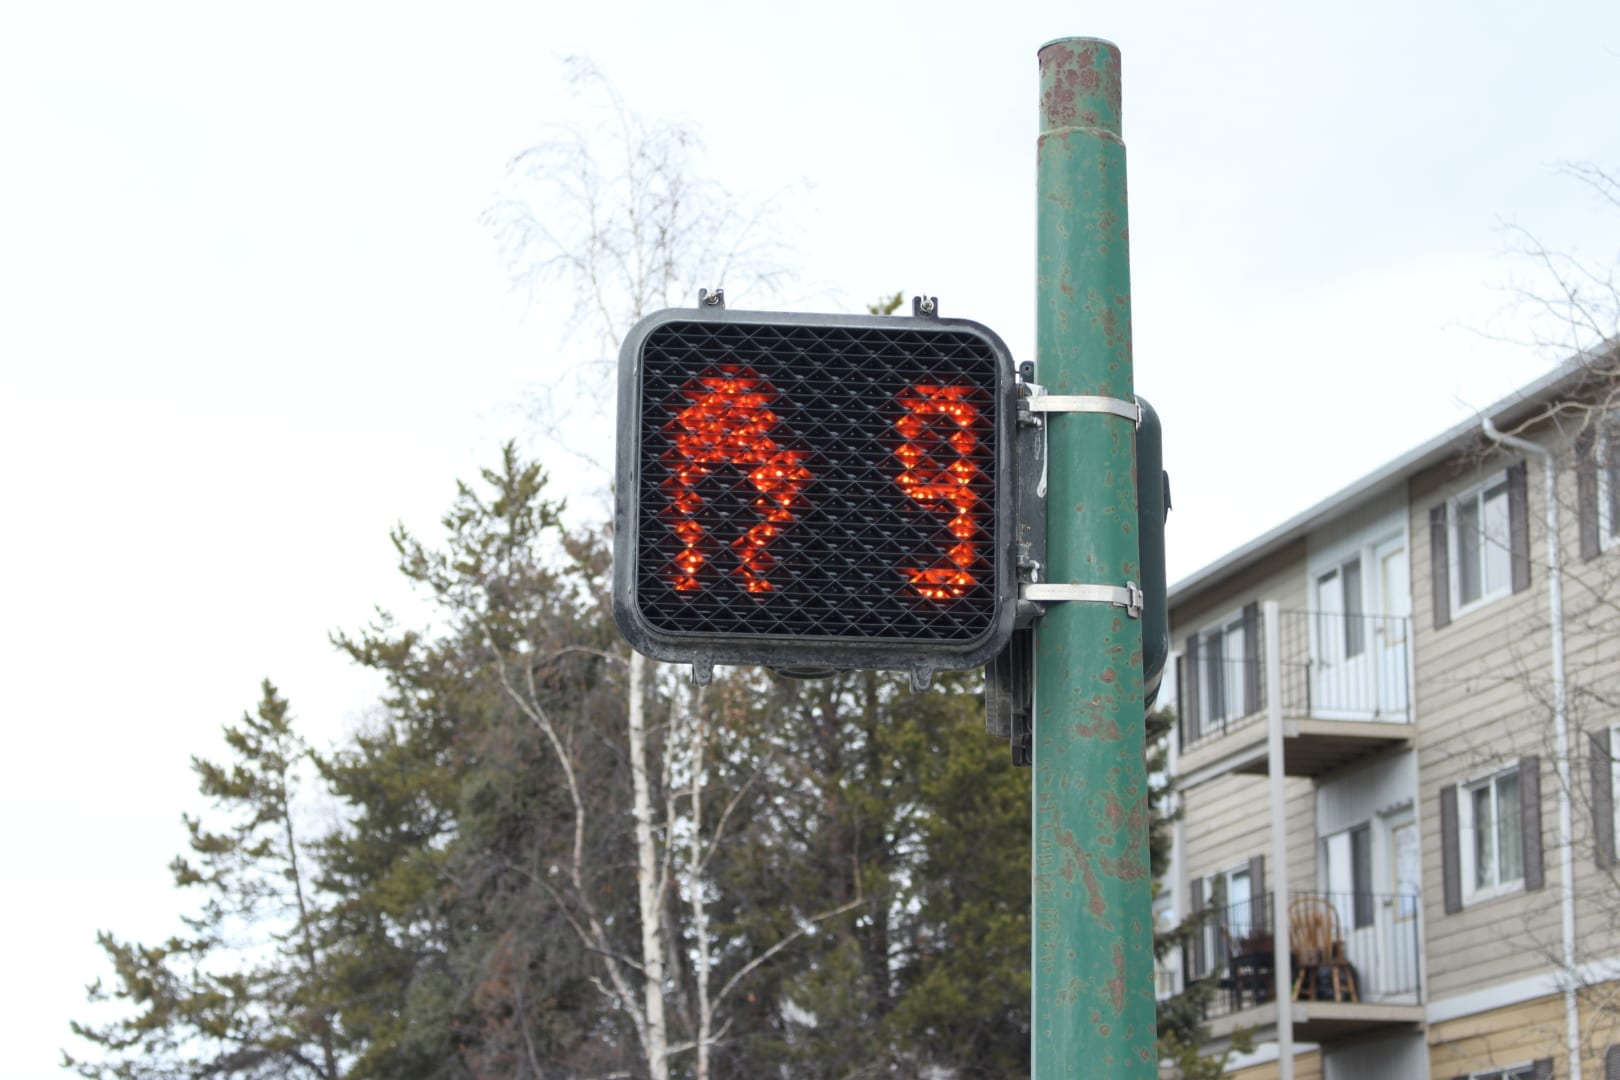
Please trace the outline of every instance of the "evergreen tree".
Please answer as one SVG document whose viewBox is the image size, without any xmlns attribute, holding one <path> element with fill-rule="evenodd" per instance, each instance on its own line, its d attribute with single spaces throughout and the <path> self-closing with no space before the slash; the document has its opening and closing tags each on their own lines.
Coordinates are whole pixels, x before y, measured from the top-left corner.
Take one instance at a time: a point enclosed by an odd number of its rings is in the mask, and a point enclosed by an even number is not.
<svg viewBox="0 0 1620 1080">
<path fill-rule="evenodd" d="M 1012 767 L 1005 747 L 983 737 L 980 680 L 971 673 L 940 676 L 938 690 L 914 695 L 902 675 L 852 672 L 807 682 L 782 681 L 750 698 L 769 717 L 748 726 L 760 742 L 746 756 L 771 763 L 765 777 L 772 812 L 750 820 L 745 844 L 732 845 L 721 867 L 734 932 L 770 941 L 819 913 L 857 904 L 852 916 L 828 919 L 795 945 L 790 955 L 753 985 L 765 1003 L 754 1028 L 728 1049 L 726 1076 L 751 1076 L 774 1068 L 809 1077 L 915 1074 L 933 1065 L 964 1075 L 1014 1075 L 1028 1069 L 1029 809 L 1027 776 Z"/>
<path fill-rule="evenodd" d="M 135 1013 L 103 1025 L 72 1023 L 73 1032 L 100 1050 L 95 1061 L 64 1056 L 64 1064 L 86 1077 L 220 1076 L 245 1078 L 308 1077 L 336 1080 L 343 1050 L 332 1022 L 335 1009 L 316 935 L 323 914 L 312 886 L 310 858 L 294 824 L 295 776 L 308 751 L 292 727 L 286 701 L 266 679 L 256 713 L 225 729 L 225 740 L 235 756 L 229 765 L 193 758 L 200 789 L 227 818 L 220 831 L 210 831 L 201 818 L 185 816 L 191 856 L 176 857 L 171 866 L 177 886 L 204 896 L 198 913 L 182 918 L 187 931 L 155 947 L 122 941 L 105 931 L 97 936 L 113 967 L 116 983 L 110 991 L 97 980 L 90 988 L 91 1002 L 118 1001 Z"/>
<path fill-rule="evenodd" d="M 606 551 L 599 538 L 565 536 L 539 464 L 522 461 L 509 443 L 498 468 L 484 471 L 482 490 L 463 484 L 444 519 L 444 546 L 432 548 L 401 528 L 393 534 L 402 572 L 434 604 L 435 633 L 401 630 L 388 619 L 338 643 L 358 662 L 384 673 L 389 685 L 383 726 L 322 763 L 323 775 L 351 809 L 349 827 L 323 845 L 326 888 L 345 896 L 334 959 L 352 1008 L 344 1015 L 364 1044 L 354 1075 L 383 1077 L 548 1076 L 623 1067 L 635 1039 L 599 988 L 575 928 L 587 908 L 611 910 L 607 925 L 624 928 L 616 907 L 631 894 L 623 837 L 611 830 L 574 828 L 584 820 L 622 820 L 628 782 L 619 738 L 624 712 L 611 628 L 597 595 L 605 581 Z M 583 888 L 570 895 L 567 866 L 577 858 Z M 568 775 L 588 781 L 573 785 L 582 802 L 570 799 Z"/>
<path fill-rule="evenodd" d="M 904 920 L 900 994 L 889 1024 L 899 1042 L 924 1051 L 919 1061 L 953 1069 L 959 1077 L 1027 1075 L 1030 1067 L 1030 871 L 1031 799 L 1028 771 L 1014 767 L 1006 743 L 984 736 L 982 680 L 974 672 L 941 680 L 943 701 L 926 694 L 899 699 L 891 741 L 917 776 L 919 858 L 906 908 L 916 905 L 916 918 Z"/>
<path fill-rule="evenodd" d="M 153 951 L 107 939 L 124 998 L 144 1010 L 126 1023 L 79 1031 L 108 1052 L 109 1066 L 75 1063 L 86 1076 L 166 1075 L 416 1077 L 562 1077 L 649 1074 L 640 988 L 642 948 L 626 695 L 626 650 L 611 622 L 606 538 L 564 530 L 540 469 L 509 447 L 481 484 L 460 486 L 436 547 L 396 530 L 401 569 L 433 604 L 428 626 L 404 629 L 387 616 L 336 644 L 388 680 L 382 715 L 312 763 L 343 822 L 308 848 L 292 830 L 291 775 L 306 753 L 286 729 L 286 707 L 269 686 L 258 717 L 227 734 L 243 765 L 198 768 L 205 790 L 236 815 L 236 831 L 214 834 L 193 823 L 194 862 L 175 864 L 180 883 L 214 895 L 188 937 Z M 942 676 L 938 691 L 914 695 L 901 675 L 857 671 L 800 683 L 751 669 L 725 669 L 703 690 L 666 668 L 654 668 L 643 701 L 656 850 L 670 1075 L 686 1078 L 907 1075 L 938 1067 L 962 1076 L 1011 1076 L 1028 1070 L 1029 806 L 1027 774 L 1012 767 L 1004 746 L 983 737 L 981 681 L 971 673 Z M 269 934 L 272 947 L 232 952 L 226 943 Z"/>
</svg>

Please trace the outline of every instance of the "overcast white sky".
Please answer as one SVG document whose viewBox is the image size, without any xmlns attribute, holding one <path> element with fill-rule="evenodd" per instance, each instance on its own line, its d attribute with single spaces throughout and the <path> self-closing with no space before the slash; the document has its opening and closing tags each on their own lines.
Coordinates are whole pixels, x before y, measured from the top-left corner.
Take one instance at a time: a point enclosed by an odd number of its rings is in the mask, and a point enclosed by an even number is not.
<svg viewBox="0 0 1620 1080">
<path fill-rule="evenodd" d="M 398 519 L 429 533 L 450 495 L 507 437 L 530 435 L 517 404 L 581 358 L 551 317 L 512 292 L 480 212 L 494 199 L 510 156 L 576 113 L 558 60 L 588 53 L 636 109 L 697 126 L 708 140 L 703 173 L 751 200 L 808 180 L 789 203 L 797 294 L 842 311 L 894 289 L 938 294 L 945 314 L 979 319 L 1031 359 L 1036 48 L 1058 35 L 1103 35 L 1124 48 L 1138 387 L 1162 413 L 1176 505 L 1168 544 L 1174 581 L 1545 370 L 1546 357 L 1488 340 L 1514 266 L 1504 221 L 1604 264 L 1620 253 L 1620 219 L 1555 170 L 1561 160 L 1620 165 L 1620 5 L 1612 3 L 1350 3 L 666 4 L 154 3 L 17 3 L 0 8 L 0 552 L 9 578 L 0 623 L 6 774 L 0 793 L 6 1075 L 46 1076 L 101 962 L 94 931 L 158 937 L 176 910 L 165 864 L 182 845 L 179 812 L 197 809 L 188 756 L 218 753 L 218 728 L 254 703 L 260 677 L 278 681 L 317 744 L 338 736 L 376 695 L 327 645 L 327 634 L 403 601 L 386 533 Z M 731 292 L 732 308 L 771 303 Z"/>
</svg>

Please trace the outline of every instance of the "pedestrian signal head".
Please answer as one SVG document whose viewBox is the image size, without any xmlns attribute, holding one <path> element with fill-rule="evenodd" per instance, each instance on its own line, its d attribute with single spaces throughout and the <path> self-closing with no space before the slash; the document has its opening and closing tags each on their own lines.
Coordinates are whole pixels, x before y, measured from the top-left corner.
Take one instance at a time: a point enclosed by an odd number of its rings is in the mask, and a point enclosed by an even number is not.
<svg viewBox="0 0 1620 1080">
<path fill-rule="evenodd" d="M 1010 356 L 998 337 L 977 322 L 929 317 L 811 315 L 703 310 L 662 310 L 636 325 L 621 352 L 614 589 L 615 620 L 633 647 L 656 658 L 696 664 L 757 663 L 800 674 L 852 667 L 910 669 L 925 681 L 929 670 L 977 667 L 1000 649 L 1010 633 L 1015 603 L 1012 490 L 1013 377 Z"/>
</svg>

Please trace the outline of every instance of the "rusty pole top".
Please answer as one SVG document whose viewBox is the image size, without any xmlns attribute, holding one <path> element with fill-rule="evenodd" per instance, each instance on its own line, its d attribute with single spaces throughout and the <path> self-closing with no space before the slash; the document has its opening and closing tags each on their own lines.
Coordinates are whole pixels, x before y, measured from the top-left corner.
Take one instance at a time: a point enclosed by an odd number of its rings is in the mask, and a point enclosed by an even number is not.
<svg viewBox="0 0 1620 1080">
<path fill-rule="evenodd" d="M 1122 139 L 1120 49 L 1111 42 L 1092 38 L 1060 38 L 1043 45 L 1038 52 L 1041 85 L 1040 130 L 1045 133 L 1067 128 L 1084 128 L 1106 133 L 1116 139 Z"/>
</svg>

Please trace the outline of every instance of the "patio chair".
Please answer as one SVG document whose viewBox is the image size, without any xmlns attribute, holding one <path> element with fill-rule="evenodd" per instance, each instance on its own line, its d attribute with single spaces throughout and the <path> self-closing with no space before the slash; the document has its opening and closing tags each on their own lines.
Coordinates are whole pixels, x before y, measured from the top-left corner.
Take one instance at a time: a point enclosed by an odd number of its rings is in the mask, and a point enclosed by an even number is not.
<svg viewBox="0 0 1620 1080">
<path fill-rule="evenodd" d="M 1291 996 L 1297 1001 L 1303 994 L 1312 999 L 1319 999 L 1325 983 L 1330 986 L 1333 1001 L 1359 1001 L 1354 970 L 1345 955 L 1343 930 L 1337 910 L 1327 898 L 1322 896 L 1296 897 L 1290 904 L 1290 944 L 1297 973 Z"/>
</svg>

